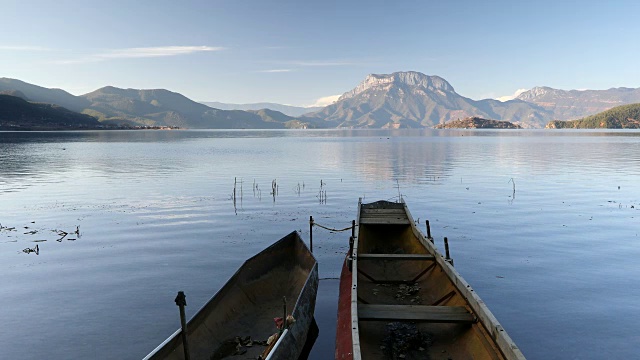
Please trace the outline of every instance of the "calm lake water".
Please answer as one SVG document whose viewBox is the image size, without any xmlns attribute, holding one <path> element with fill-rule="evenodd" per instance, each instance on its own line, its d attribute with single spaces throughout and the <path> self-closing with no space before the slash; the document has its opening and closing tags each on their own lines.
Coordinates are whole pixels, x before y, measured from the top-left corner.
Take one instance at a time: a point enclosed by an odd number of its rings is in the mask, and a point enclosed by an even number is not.
<svg viewBox="0 0 640 360">
<path fill-rule="evenodd" d="M 238 268 L 244 260 L 295 229 L 308 239 L 310 214 L 320 224 L 336 228 L 347 227 L 355 216 L 359 196 L 366 202 L 403 196 L 418 221 L 429 219 L 440 249 L 443 236 L 448 236 L 456 268 L 474 288 L 529 359 L 627 359 L 640 357 L 640 132 L 623 131 L 364 131 L 246 131 L 0 132 L 0 325 L 0 359 L 141 359 L 180 326 L 174 298 L 179 289 L 187 293 L 187 316 L 192 316 Z M 316 313 L 320 332 L 311 359 L 333 359 L 339 270 L 348 244 L 348 233 L 333 233 L 315 228 L 314 250 L 320 264 L 320 285 Z M 327 203 L 318 201 L 322 181 Z M 276 197 L 269 195 L 274 178 L 278 188 Z M 237 180 L 235 208 L 230 195 Z M 38 247 L 39 253 L 22 251 Z"/>
</svg>

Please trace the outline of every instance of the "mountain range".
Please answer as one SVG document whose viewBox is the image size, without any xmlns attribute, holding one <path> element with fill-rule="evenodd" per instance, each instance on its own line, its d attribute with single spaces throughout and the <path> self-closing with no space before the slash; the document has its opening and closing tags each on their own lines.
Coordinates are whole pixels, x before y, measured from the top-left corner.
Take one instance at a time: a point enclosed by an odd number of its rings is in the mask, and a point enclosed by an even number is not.
<svg viewBox="0 0 640 360">
<path fill-rule="evenodd" d="M 591 115 L 622 105 L 636 103 L 640 103 L 640 88 L 628 88 L 622 87 L 605 90 L 561 90 L 548 87 L 534 87 L 532 89 L 519 94 L 516 99 L 535 104 L 551 112 L 552 120 L 569 120 L 576 119 Z"/>
<path fill-rule="evenodd" d="M 145 90 L 131 89 L 124 89 L 108 86 L 80 96 L 76 96 L 60 89 L 50 89 L 34 85 L 16 79 L 0 78 L 0 91 L 17 91 L 32 102 L 56 104 L 73 111 L 92 116 L 104 124 L 112 125 L 173 126 L 184 128 L 284 128 L 297 126 L 300 122 L 293 118 L 280 113 L 267 116 L 263 119 L 260 112 L 255 112 L 235 110 L 223 110 L 212 108 L 189 99 L 181 94 L 162 89 Z"/>
<path fill-rule="evenodd" d="M 549 111 L 537 105 L 520 100 L 513 100 L 505 102 L 489 99 L 476 101 L 459 95 L 447 81 L 437 76 L 428 76 L 418 72 L 409 71 L 389 74 L 372 74 L 351 91 L 345 93 L 334 103 L 317 112 L 303 116 L 308 120 L 324 121 L 338 127 L 371 128 L 423 128 L 453 120 L 476 116 L 483 118 L 510 121 L 525 127 L 542 127 L 549 119 Z"/>
<path fill-rule="evenodd" d="M 411 71 L 388 74 L 370 74 L 353 89 L 344 93 L 335 103 L 320 109 L 301 108 L 269 103 L 240 105 L 217 103 L 198 103 L 178 93 L 163 89 L 140 90 L 136 89 L 124 89 L 108 86 L 78 97 L 60 89 L 49 89 L 14 79 L 0 78 L 0 92 L 21 97 L 32 102 L 55 104 L 69 110 L 92 116 L 104 124 L 115 125 L 177 126 L 183 128 L 418 128 L 430 127 L 455 120 L 472 117 L 512 122 L 524 128 L 542 128 L 551 120 L 568 120 L 588 116 L 618 105 L 640 102 L 640 89 L 616 88 L 605 90 L 566 91 L 547 87 L 537 87 L 522 93 L 514 99 L 504 102 L 492 99 L 474 100 L 461 95 L 443 78 Z"/>
</svg>

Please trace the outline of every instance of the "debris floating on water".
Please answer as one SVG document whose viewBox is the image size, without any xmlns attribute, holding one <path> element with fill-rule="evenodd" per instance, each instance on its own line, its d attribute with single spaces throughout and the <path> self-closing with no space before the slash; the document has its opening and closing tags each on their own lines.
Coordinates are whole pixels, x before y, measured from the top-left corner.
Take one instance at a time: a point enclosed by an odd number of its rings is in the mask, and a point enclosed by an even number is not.
<svg viewBox="0 0 640 360">
<path fill-rule="evenodd" d="M 28 254 L 32 253 L 36 253 L 34 254 L 39 255 L 39 247 L 36 243 L 36 246 L 33 248 L 26 248 L 22 250 L 23 252 Z"/>
</svg>

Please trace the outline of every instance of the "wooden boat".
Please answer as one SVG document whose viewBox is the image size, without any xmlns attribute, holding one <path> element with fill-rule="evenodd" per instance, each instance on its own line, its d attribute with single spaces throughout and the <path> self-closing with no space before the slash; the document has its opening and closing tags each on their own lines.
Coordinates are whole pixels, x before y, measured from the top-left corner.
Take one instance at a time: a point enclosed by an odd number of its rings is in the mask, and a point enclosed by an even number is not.
<svg viewBox="0 0 640 360">
<path fill-rule="evenodd" d="M 384 201 L 365 204 L 360 200 L 352 245 L 343 266 L 340 284 L 336 347 L 335 358 L 341 360 L 408 359 L 524 359 L 523 355 L 484 303 L 454 268 L 451 260 L 441 255 L 433 244 L 433 239 L 422 234 L 417 228 L 405 203 L 395 203 Z"/>
<path fill-rule="evenodd" d="M 310 325 L 312 324 L 318 284 L 318 267 L 316 259 L 304 243 L 297 232 L 292 232 L 258 254 L 246 261 L 228 281 L 194 316 L 187 324 L 187 341 L 191 360 L 202 359 L 257 359 L 267 347 L 259 345 L 257 341 L 265 341 L 272 335 L 279 332 L 273 318 L 284 316 L 283 296 L 287 298 L 287 313 L 292 315 L 295 320 L 280 336 L 266 358 L 271 359 L 294 360 L 298 358 L 305 344 Z M 181 330 L 178 330 L 149 354 L 144 359 L 184 359 L 184 354 Z"/>
</svg>

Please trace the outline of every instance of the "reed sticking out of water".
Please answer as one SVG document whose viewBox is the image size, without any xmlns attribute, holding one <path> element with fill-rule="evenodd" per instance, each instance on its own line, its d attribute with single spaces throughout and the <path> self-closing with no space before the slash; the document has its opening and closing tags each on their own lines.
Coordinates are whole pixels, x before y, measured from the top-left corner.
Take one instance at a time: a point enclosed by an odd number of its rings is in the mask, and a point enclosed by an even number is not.
<svg viewBox="0 0 640 360">
<path fill-rule="evenodd" d="M 399 182 L 396 178 L 396 185 L 398 192 L 398 202 L 401 202 L 402 200 L 402 196 L 400 190 Z"/>
<path fill-rule="evenodd" d="M 278 187 L 276 179 L 275 179 L 273 180 L 272 181 L 272 189 L 270 194 L 273 196 L 273 200 L 275 203 L 277 192 L 278 194 Z"/>
<path fill-rule="evenodd" d="M 237 183 L 237 179 L 238 178 L 234 177 L 234 184 L 232 196 L 233 204 L 234 208 L 234 212 L 236 213 L 237 216 L 236 198 L 236 191 Z"/>
<path fill-rule="evenodd" d="M 319 200 L 320 204 L 326 204 L 327 198 L 327 193 L 324 187 L 326 184 L 321 178 L 320 184 L 320 188 L 319 193 L 317 196 L 317 197 Z"/>
<path fill-rule="evenodd" d="M 254 198 L 257 197 L 260 201 L 261 199 L 261 189 L 260 189 L 258 184 L 254 181 L 256 180 L 254 178 L 253 190 Z"/>
</svg>

